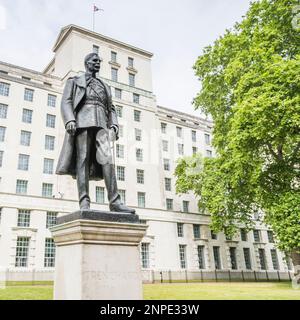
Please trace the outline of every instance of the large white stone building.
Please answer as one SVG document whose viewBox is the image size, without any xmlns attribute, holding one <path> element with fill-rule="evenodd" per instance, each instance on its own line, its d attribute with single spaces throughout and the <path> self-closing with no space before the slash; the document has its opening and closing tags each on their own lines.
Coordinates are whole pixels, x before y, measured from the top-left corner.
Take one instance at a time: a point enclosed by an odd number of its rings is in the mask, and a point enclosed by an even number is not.
<svg viewBox="0 0 300 320">
<path fill-rule="evenodd" d="M 213 235 L 209 228 L 210 216 L 198 211 L 197 200 L 193 194 L 176 195 L 174 172 L 177 158 L 199 152 L 206 156 L 213 156 L 211 141 L 212 123 L 208 120 L 158 106 L 152 88 L 151 61 L 152 53 L 146 51 L 74 25 L 69 25 L 61 30 L 53 49 L 54 57 L 43 72 L 38 72 L 0 61 L 0 205 L 1 209 L 0 236 L 0 265 L 11 272 L 31 269 L 52 271 L 54 266 L 54 246 L 49 229 L 55 222 L 57 214 L 66 214 L 78 209 L 76 182 L 70 176 L 56 176 L 55 170 L 65 131 L 60 114 L 60 103 L 63 87 L 67 78 L 84 71 L 83 58 L 92 51 L 99 52 L 102 59 L 100 77 L 111 87 L 119 118 L 121 136 L 115 146 L 116 167 L 120 192 L 127 205 L 134 207 L 142 220 L 150 226 L 141 246 L 141 261 L 143 270 L 186 270 L 193 271 L 217 269 L 287 271 L 290 267 L 283 254 L 275 248 L 272 232 L 262 225 L 257 224 L 257 230 L 249 233 L 243 232 L 231 241 L 222 234 Z M 109 209 L 103 182 L 91 182 L 90 189 L 93 209 Z"/>
</svg>

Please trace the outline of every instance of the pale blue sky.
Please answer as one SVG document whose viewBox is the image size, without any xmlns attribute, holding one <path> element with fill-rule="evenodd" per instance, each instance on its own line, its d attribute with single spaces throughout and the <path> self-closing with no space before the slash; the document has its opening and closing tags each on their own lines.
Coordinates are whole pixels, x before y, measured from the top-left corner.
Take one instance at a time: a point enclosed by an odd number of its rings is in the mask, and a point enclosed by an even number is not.
<svg viewBox="0 0 300 320">
<path fill-rule="evenodd" d="M 53 54 L 52 49 L 55 40 L 61 28 L 69 24 L 77 24 L 87 28 L 92 28 L 92 6 L 94 2 L 105 11 L 96 14 L 96 26 L 95 31 L 154 53 L 152 65 L 153 71 L 153 84 L 158 104 L 163 106 L 197 115 L 198 111 L 194 111 L 191 103 L 200 87 L 200 83 L 195 76 L 192 67 L 197 58 L 201 54 L 204 47 L 212 43 L 219 36 L 223 34 L 226 28 L 231 28 L 246 12 L 249 6 L 250 0 L 126 0 L 103 0 L 99 1 L 81 0 L 0 0 L 0 9 L 4 7 L 6 14 L 6 22 L 5 26 L 0 22 L 0 60 L 41 71 L 50 60 Z"/>
</svg>

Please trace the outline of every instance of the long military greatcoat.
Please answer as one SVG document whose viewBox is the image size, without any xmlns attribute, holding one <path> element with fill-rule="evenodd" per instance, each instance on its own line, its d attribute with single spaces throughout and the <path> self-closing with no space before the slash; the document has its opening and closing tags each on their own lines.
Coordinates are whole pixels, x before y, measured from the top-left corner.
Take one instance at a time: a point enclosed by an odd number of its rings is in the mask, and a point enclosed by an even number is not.
<svg viewBox="0 0 300 320">
<path fill-rule="evenodd" d="M 73 77 L 68 79 L 64 89 L 61 104 L 61 113 L 65 126 L 71 121 L 76 121 L 76 115 L 80 108 L 84 105 L 87 85 L 85 73 L 81 76 Z M 56 174 L 61 175 L 71 175 L 76 179 L 76 150 L 75 137 L 66 132 L 63 145 L 58 162 L 56 170 Z M 109 128 L 113 126 L 118 127 L 117 115 L 112 102 L 111 90 L 104 82 L 98 79 L 104 87 L 107 95 L 107 117 L 108 121 L 107 126 Z M 99 180 L 103 179 L 102 166 L 98 164 L 95 157 L 95 159 L 91 159 L 90 168 L 90 180 Z"/>
</svg>

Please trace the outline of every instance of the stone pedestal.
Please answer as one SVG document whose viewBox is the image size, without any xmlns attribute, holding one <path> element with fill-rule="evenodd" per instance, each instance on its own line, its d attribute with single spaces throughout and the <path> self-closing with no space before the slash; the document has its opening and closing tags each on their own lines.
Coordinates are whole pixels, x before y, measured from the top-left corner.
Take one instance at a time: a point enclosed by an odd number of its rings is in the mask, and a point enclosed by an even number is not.
<svg viewBox="0 0 300 320">
<path fill-rule="evenodd" d="M 137 215 L 113 213 L 100 211 L 79 211 L 70 215 L 59 218 L 57 226 L 50 228 L 56 245 L 56 261 L 54 291 L 54 300 L 131 300 L 143 299 L 140 257 L 138 246 L 146 232 L 147 226 L 140 223 Z"/>
</svg>

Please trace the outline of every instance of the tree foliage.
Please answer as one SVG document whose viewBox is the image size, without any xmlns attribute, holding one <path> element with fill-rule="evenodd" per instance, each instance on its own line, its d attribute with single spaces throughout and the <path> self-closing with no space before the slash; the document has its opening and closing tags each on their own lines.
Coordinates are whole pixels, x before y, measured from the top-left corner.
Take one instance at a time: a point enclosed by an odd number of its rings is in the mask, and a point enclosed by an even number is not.
<svg viewBox="0 0 300 320">
<path fill-rule="evenodd" d="M 194 66 L 195 72 L 202 84 L 200 92 L 194 100 L 195 107 L 212 116 L 214 123 L 214 135 L 213 144 L 218 156 L 212 159 L 197 157 L 190 159 L 184 158 L 179 161 L 175 174 L 177 178 L 177 192 L 192 190 L 201 198 L 201 206 L 205 207 L 212 216 L 212 225 L 215 231 L 223 230 L 232 235 L 241 223 L 251 228 L 253 213 L 264 212 L 265 220 L 275 231 L 281 249 L 290 251 L 300 248 L 300 74 L 300 31 L 294 28 L 292 23 L 296 13 L 294 9 L 298 0 L 260 0 L 252 3 L 246 15 L 241 22 L 236 24 L 232 30 L 228 30 L 211 46 L 206 47 Z M 189 175 L 193 165 L 201 169 L 200 173 Z"/>
</svg>

